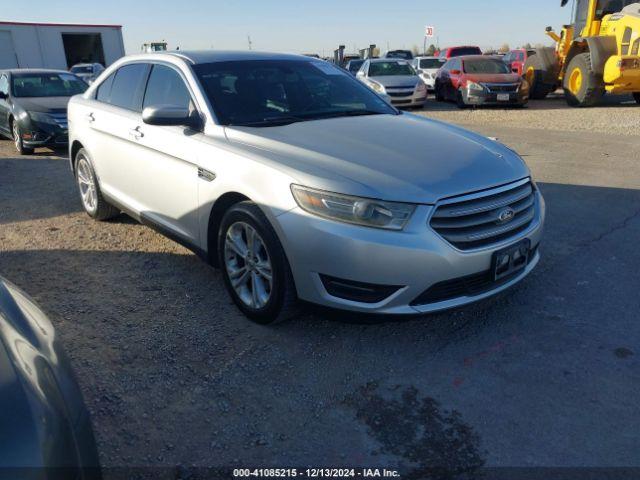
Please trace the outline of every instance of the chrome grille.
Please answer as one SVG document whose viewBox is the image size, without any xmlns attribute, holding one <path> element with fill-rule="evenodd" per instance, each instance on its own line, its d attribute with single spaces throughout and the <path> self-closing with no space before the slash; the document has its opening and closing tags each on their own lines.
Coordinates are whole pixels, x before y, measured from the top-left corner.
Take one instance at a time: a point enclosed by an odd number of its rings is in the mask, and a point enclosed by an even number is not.
<svg viewBox="0 0 640 480">
<path fill-rule="evenodd" d="M 493 244 L 507 239 L 527 229 L 535 219 L 536 212 L 535 197 L 533 186 L 528 179 L 509 186 L 484 192 L 472 196 L 468 195 L 446 200 L 438 205 L 430 221 L 431 227 L 447 241 L 461 250 L 468 250 Z"/>
<path fill-rule="evenodd" d="M 58 126 L 64 129 L 68 129 L 68 124 L 67 113 L 65 112 L 63 113 L 49 113 L 49 114 L 54 120 Z"/>
<path fill-rule="evenodd" d="M 517 92 L 519 87 L 519 83 L 513 84 L 500 84 L 484 83 L 483 85 L 487 88 L 489 92 L 494 93 L 512 93 Z"/>
</svg>

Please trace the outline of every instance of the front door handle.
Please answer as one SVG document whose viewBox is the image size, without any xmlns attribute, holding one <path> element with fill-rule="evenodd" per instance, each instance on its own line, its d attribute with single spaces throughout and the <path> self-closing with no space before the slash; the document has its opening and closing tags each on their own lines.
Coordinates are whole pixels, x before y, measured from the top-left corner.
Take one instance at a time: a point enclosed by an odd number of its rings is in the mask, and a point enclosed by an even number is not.
<svg viewBox="0 0 640 480">
<path fill-rule="evenodd" d="M 87 113 L 86 118 L 89 123 L 93 123 L 95 120 L 95 118 L 93 112 L 92 112 L 88 114 Z"/>
<path fill-rule="evenodd" d="M 139 126 L 134 129 L 132 129 L 129 131 L 129 135 L 137 140 L 138 140 L 144 136 L 144 133 L 141 131 Z"/>
</svg>

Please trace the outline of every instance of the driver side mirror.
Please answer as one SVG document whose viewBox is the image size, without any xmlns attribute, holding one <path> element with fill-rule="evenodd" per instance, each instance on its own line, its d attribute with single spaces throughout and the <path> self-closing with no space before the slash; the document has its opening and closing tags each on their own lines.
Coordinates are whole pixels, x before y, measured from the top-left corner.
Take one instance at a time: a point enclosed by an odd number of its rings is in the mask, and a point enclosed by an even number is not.
<svg viewBox="0 0 640 480">
<path fill-rule="evenodd" d="M 197 130 L 202 127 L 202 120 L 196 111 L 192 112 L 185 108 L 174 106 L 154 106 L 146 107 L 142 113 L 142 119 L 145 124 L 160 126 L 185 126 Z"/>
</svg>

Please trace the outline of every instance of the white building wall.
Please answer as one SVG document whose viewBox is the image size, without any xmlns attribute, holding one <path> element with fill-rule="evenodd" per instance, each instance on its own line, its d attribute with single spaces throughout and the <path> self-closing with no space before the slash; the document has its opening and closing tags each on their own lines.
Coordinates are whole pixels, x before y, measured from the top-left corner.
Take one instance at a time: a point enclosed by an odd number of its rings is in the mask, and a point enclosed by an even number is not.
<svg viewBox="0 0 640 480">
<path fill-rule="evenodd" d="M 67 69 L 67 65 L 62 37 L 62 33 L 97 33 L 101 34 L 106 66 L 108 66 L 115 61 L 125 55 L 121 27 L 99 27 L 70 25 L 68 26 L 50 25 L 6 24 L 0 23 L 0 31 L 10 31 L 13 38 L 13 42 L 20 68 L 40 68 Z M 5 66 L 0 65 L 0 69 Z"/>
</svg>

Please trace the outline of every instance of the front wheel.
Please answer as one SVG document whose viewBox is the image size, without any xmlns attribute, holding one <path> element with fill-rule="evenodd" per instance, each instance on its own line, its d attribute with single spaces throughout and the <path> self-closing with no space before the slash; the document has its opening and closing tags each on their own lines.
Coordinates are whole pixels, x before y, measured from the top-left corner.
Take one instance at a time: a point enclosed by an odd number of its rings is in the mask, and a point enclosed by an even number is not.
<svg viewBox="0 0 640 480">
<path fill-rule="evenodd" d="M 24 144 L 20 127 L 17 121 L 13 121 L 12 130 L 12 135 L 15 147 L 18 154 L 23 155 L 28 155 L 33 154 L 34 150 L 33 148 L 25 147 Z"/>
<path fill-rule="evenodd" d="M 227 211 L 223 218 L 218 235 L 218 254 L 225 285 L 235 304 L 250 319 L 261 324 L 268 324 L 287 319 L 294 314 L 297 303 L 297 296 L 289 265 L 282 246 L 273 228 L 264 214 L 255 203 L 247 201 L 236 204 Z"/>
<path fill-rule="evenodd" d="M 570 62 L 568 66 L 564 77 L 563 84 L 565 95 L 567 102 L 570 106 L 581 107 L 588 107 L 597 104 L 605 92 L 604 84 L 601 77 L 595 73 L 592 67 L 590 53 L 583 53 L 575 56 Z"/>
</svg>

